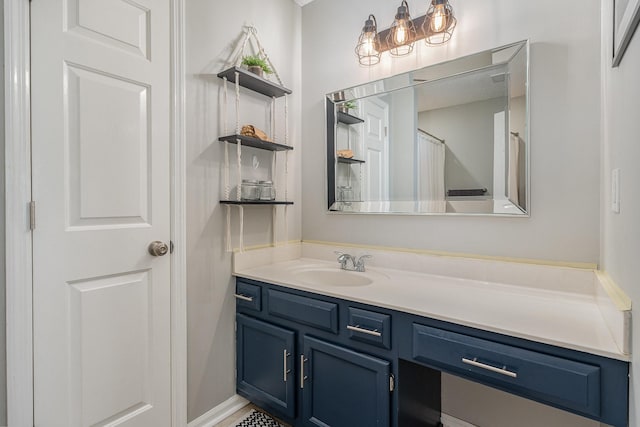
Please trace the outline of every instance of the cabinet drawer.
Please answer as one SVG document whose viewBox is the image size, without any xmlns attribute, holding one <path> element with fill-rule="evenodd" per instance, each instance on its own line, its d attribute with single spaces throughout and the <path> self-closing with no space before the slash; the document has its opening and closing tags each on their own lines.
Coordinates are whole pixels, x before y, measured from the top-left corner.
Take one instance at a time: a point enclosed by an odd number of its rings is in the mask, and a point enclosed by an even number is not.
<svg viewBox="0 0 640 427">
<path fill-rule="evenodd" d="M 275 316 L 295 321 L 337 334 L 338 332 L 338 308 L 337 304 L 275 290 L 269 288 L 268 293 L 268 313 Z"/>
<path fill-rule="evenodd" d="M 349 338 L 371 344 L 388 349 L 391 349 L 391 316 L 386 314 L 377 313 L 377 312 L 350 307 L 348 309 L 348 318 L 347 329 Z"/>
<path fill-rule="evenodd" d="M 413 359 L 455 374 L 459 374 L 517 394 L 595 416 L 600 415 L 600 371 L 599 367 L 541 353 L 413 323 Z"/>
<path fill-rule="evenodd" d="M 237 306 L 250 309 L 250 310 L 259 311 L 261 310 L 261 287 L 259 286 L 237 281 L 236 286 L 236 291 L 235 295 Z"/>
</svg>

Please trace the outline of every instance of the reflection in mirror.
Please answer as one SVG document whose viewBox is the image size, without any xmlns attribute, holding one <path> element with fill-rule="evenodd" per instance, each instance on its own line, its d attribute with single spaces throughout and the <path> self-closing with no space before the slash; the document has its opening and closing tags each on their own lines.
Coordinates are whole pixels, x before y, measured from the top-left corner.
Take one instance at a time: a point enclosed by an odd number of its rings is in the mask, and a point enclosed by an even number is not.
<svg viewBox="0 0 640 427">
<path fill-rule="evenodd" d="M 333 211 L 371 213 L 528 215 L 528 42 L 520 42 L 347 89 L 327 94 L 327 160 L 329 209 Z"/>
</svg>

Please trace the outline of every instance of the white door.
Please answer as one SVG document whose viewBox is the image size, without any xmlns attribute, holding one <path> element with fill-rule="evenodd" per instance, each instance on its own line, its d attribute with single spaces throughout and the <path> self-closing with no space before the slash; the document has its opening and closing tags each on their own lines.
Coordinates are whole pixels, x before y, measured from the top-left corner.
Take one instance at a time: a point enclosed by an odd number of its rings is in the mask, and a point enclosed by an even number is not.
<svg viewBox="0 0 640 427">
<path fill-rule="evenodd" d="M 368 201 L 374 201 L 389 200 L 389 177 L 388 132 L 388 105 L 380 100 L 367 99 L 362 102 L 363 106 L 363 111 L 365 131 L 363 135 L 364 141 L 365 162 L 364 166 L 363 181 L 365 192 L 363 200 Z"/>
<path fill-rule="evenodd" d="M 45 0 L 31 2 L 33 191 L 37 212 L 33 238 L 34 264 L 34 416 L 36 426 L 49 427 L 102 426 L 169 426 L 171 418 L 170 385 L 170 256 L 153 257 L 146 248 L 155 239 L 169 244 L 170 228 L 170 1 L 164 0 Z"/>
</svg>

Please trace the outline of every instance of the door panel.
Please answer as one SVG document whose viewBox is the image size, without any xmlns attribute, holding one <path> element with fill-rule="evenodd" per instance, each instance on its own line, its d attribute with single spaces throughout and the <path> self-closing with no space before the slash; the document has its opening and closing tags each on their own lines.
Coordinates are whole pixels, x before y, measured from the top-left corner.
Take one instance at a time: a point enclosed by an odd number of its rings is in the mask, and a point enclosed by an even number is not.
<svg viewBox="0 0 640 427">
<path fill-rule="evenodd" d="M 295 332 L 237 313 L 237 387 L 239 394 L 283 416 L 293 418 L 295 414 L 295 363 L 296 359 L 294 349 Z"/>
<path fill-rule="evenodd" d="M 131 53 L 140 55 L 148 59 L 150 36 L 150 10 L 145 6 L 132 1 L 114 0 L 107 2 L 103 0 L 66 0 L 67 18 L 67 31 L 74 32 L 80 35 L 93 38 L 97 41 Z"/>
<path fill-rule="evenodd" d="M 115 415 L 124 416 L 134 411 L 152 409 L 149 404 L 151 388 L 149 367 L 153 364 L 149 350 L 153 348 L 149 332 L 152 321 L 148 307 L 152 304 L 149 271 L 139 272 L 69 283 L 70 319 L 70 363 L 78 369 L 71 370 L 70 382 L 74 401 L 83 402 L 82 412 L 78 406 L 73 417 L 81 419 L 80 425 L 94 425 Z"/>
<path fill-rule="evenodd" d="M 303 351 L 307 360 L 304 371 L 299 374 L 307 376 L 303 391 L 303 417 L 305 425 L 311 426 L 352 427 L 382 427 L 390 425 L 390 393 L 389 389 L 390 363 L 386 361 L 304 335 L 303 342 Z"/>
<path fill-rule="evenodd" d="M 151 143 L 148 128 L 150 124 L 148 114 L 149 87 L 139 83 L 130 82 L 123 78 L 65 63 L 64 78 L 68 88 L 64 102 L 67 108 L 66 112 L 67 140 L 69 168 L 68 178 L 69 200 L 69 227 L 95 225 L 105 227 L 149 222 L 150 172 L 149 156 Z"/>
<path fill-rule="evenodd" d="M 45 427 L 72 427 L 101 425 L 138 426 L 169 426 L 171 422 L 170 328 L 170 257 L 151 257 L 146 248 L 152 240 L 170 241 L 170 72 L 170 0 L 49 0 L 31 3 L 33 195 L 37 208 L 37 226 L 33 233 L 34 273 L 34 424 Z"/>
</svg>

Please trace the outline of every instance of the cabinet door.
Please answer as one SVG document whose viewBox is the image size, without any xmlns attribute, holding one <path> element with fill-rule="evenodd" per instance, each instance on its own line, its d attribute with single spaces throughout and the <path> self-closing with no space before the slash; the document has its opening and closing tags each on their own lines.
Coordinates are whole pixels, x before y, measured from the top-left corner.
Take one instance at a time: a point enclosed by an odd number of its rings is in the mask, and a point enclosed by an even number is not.
<svg viewBox="0 0 640 427">
<path fill-rule="evenodd" d="M 305 363 L 301 363 L 301 385 L 303 389 L 303 417 L 304 425 L 329 427 L 377 427 L 388 426 L 390 422 L 390 366 L 389 362 L 310 337 L 305 336 L 303 342 Z"/>
<path fill-rule="evenodd" d="M 281 416 L 293 418 L 295 414 L 295 397 L 294 354 L 295 332 L 240 314 L 237 314 L 237 387 L 238 393 L 253 402 Z"/>
</svg>

